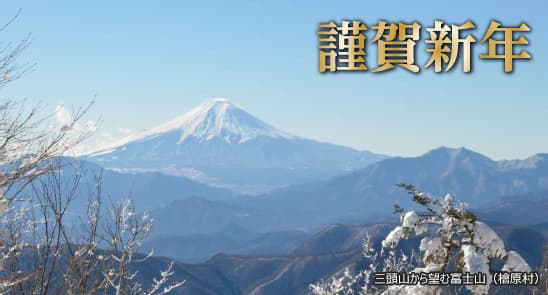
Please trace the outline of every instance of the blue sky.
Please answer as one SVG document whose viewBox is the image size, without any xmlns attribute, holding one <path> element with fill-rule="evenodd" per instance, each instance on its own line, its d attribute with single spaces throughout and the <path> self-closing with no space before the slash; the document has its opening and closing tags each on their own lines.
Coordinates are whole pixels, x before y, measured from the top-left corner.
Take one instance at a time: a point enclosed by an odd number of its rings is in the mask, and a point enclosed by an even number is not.
<svg viewBox="0 0 548 295">
<path fill-rule="evenodd" d="M 2 89 L 1 96 L 43 103 L 53 111 L 56 105 L 77 106 L 86 105 L 96 94 L 96 102 L 87 118 L 103 118 L 94 141 L 111 140 L 127 132 L 151 127 L 185 112 L 210 97 L 226 97 L 260 118 L 288 132 L 315 139 L 393 155 L 414 156 L 439 146 L 468 147 L 496 159 L 523 158 L 538 152 L 548 152 L 548 100 L 545 71 L 548 65 L 548 22 L 545 15 L 548 5 L 545 1 L 467 1 L 451 2 L 429 1 L 346 1 L 343 6 L 334 1 L 145 1 L 13 1 L 3 4 L 0 20 L 7 20 L 21 8 L 19 19 L 0 34 L 2 42 L 16 42 L 31 33 L 32 44 L 19 60 L 36 63 L 35 70 L 22 79 Z M 385 74 L 359 73 L 322 74 L 318 72 L 316 31 L 319 21 L 361 19 L 370 26 L 380 19 L 391 21 L 419 21 L 425 28 L 437 19 L 461 24 L 470 18 L 478 28 L 471 32 L 479 41 L 492 18 L 512 27 L 526 21 L 533 31 L 526 35 L 531 44 L 525 48 L 533 55 L 533 61 L 515 61 L 514 74 L 504 74 L 501 61 L 487 61 L 476 58 L 487 49 L 478 43 L 474 48 L 473 73 L 464 75 L 459 66 L 450 74 L 436 74 L 422 66 L 428 61 L 421 43 L 417 49 L 421 74 L 411 74 L 400 68 Z M 370 68 L 376 67 L 375 47 L 369 44 L 367 63 Z M 423 30 L 421 40 L 427 39 Z"/>
</svg>

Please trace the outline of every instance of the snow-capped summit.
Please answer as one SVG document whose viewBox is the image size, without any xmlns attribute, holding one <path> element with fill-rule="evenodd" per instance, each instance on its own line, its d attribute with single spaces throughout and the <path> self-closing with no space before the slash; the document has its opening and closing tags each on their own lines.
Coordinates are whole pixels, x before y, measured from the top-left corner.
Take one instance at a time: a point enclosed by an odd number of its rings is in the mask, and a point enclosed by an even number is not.
<svg viewBox="0 0 548 295">
<path fill-rule="evenodd" d="M 337 145 L 315 141 L 292 135 L 276 128 L 252 115 L 237 105 L 224 98 L 215 98 L 206 101 L 184 114 L 160 125 L 141 132 L 114 143 L 109 147 L 88 155 L 90 160 L 95 161 L 107 168 L 172 171 L 183 173 L 191 171 L 193 175 L 200 175 L 209 179 L 213 178 L 225 183 L 234 183 L 279 185 L 313 180 L 331 176 L 365 166 L 384 157 L 365 151 L 360 151 Z"/>
<path fill-rule="evenodd" d="M 292 138 L 290 134 L 282 131 L 260 120 L 225 98 L 212 98 L 199 105 L 190 111 L 184 114 L 158 126 L 125 138 L 118 145 L 137 140 L 141 140 L 167 133 L 180 133 L 177 144 L 180 144 L 187 139 L 192 137 L 202 141 L 207 141 L 217 137 L 221 138 L 228 143 L 242 143 L 262 135 L 263 136 L 275 138 L 281 137 L 286 138 Z"/>
</svg>

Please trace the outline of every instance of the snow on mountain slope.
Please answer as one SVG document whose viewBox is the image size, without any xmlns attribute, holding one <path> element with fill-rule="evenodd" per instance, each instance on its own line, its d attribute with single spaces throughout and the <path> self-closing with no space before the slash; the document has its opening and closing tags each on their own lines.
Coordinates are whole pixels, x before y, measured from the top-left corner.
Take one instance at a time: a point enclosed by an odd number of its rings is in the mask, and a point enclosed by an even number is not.
<svg viewBox="0 0 548 295">
<path fill-rule="evenodd" d="M 203 103 L 183 115 L 173 119 L 157 127 L 149 129 L 126 138 L 116 145 L 124 144 L 133 141 L 146 139 L 170 132 L 179 132 L 180 134 L 177 144 L 184 142 L 187 138 L 192 137 L 197 138 L 201 141 L 211 140 L 216 137 L 220 137 L 229 143 L 242 143 L 259 136 L 291 138 L 292 136 L 256 118 L 225 98 L 214 98 Z"/>
<path fill-rule="evenodd" d="M 158 126 L 125 138 L 104 149 L 87 155 L 91 161 L 95 161 L 108 168 L 153 169 L 157 170 L 184 171 L 192 170 L 201 173 L 214 182 L 225 184 L 267 184 L 276 186 L 295 183 L 313 181 L 360 168 L 386 157 L 365 151 L 360 151 L 337 145 L 315 141 L 292 135 L 262 121 L 226 99 L 217 98 L 206 101 L 185 114 Z"/>
</svg>

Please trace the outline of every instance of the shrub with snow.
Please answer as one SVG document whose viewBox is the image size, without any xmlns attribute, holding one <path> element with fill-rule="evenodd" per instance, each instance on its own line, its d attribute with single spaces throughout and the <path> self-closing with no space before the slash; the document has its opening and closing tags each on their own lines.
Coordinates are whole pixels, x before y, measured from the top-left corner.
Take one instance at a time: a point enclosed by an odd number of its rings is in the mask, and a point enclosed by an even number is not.
<svg viewBox="0 0 548 295">
<path fill-rule="evenodd" d="M 371 262 L 368 269 L 361 271 L 353 277 L 347 273 L 343 278 L 333 278 L 330 282 L 322 281 L 311 286 L 310 290 L 314 294 L 383 294 L 387 295 L 406 294 L 441 294 L 444 287 L 447 291 L 460 292 L 456 287 L 446 287 L 439 285 L 392 285 L 387 287 L 372 285 L 372 275 L 376 272 L 390 272 L 409 271 L 417 273 L 442 272 L 454 272 L 485 273 L 487 278 L 486 284 L 478 285 L 465 285 L 472 294 L 488 294 L 490 287 L 494 261 L 499 260 L 505 263 L 501 271 L 514 271 L 527 272 L 531 271 L 530 267 L 516 251 L 506 251 L 503 241 L 488 225 L 478 220 L 477 216 L 465 209 L 465 204 L 456 202 L 450 194 L 441 200 L 418 190 L 413 185 L 399 184 L 412 196 L 413 201 L 421 205 L 427 210 L 424 214 L 413 211 L 405 212 L 401 217 L 401 224 L 393 229 L 382 242 L 382 253 L 374 253 L 367 239 L 364 254 Z M 396 248 L 402 239 L 407 239 L 413 236 L 422 237 L 419 248 L 421 258 L 415 261 L 421 262 L 413 265 L 406 255 L 396 253 Z M 396 213 L 404 213 L 402 207 L 396 206 Z"/>
</svg>

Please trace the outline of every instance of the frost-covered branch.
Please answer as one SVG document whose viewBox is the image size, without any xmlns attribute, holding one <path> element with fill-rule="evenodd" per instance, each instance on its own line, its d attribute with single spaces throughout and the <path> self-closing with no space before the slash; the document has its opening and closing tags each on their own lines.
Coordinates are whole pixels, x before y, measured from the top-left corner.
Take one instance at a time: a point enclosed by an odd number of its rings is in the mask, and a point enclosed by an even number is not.
<svg viewBox="0 0 548 295">
<path fill-rule="evenodd" d="M 333 278 L 328 284 L 324 281 L 311 286 L 311 291 L 315 294 L 388 294 L 394 295 L 415 294 L 436 294 L 458 291 L 457 287 L 444 287 L 440 285 L 391 285 L 387 287 L 372 285 L 371 276 L 376 272 L 394 272 L 409 271 L 417 273 L 444 272 L 467 272 L 472 274 L 481 273 L 485 274 L 487 279 L 486 284 L 466 285 L 467 289 L 473 294 L 487 294 L 491 284 L 491 275 L 494 270 L 494 261 L 498 260 L 503 262 L 503 267 L 497 271 L 510 271 L 527 272 L 532 271 L 524 259 L 515 251 L 507 251 L 501 238 L 486 224 L 478 220 L 477 216 L 466 210 L 465 204 L 456 202 L 452 196 L 447 195 L 442 199 L 432 196 L 417 189 L 412 185 L 400 184 L 411 196 L 413 201 L 427 210 L 424 214 L 413 211 L 407 212 L 397 205 L 395 212 L 401 213 L 401 224 L 390 231 L 382 242 L 382 248 L 379 254 L 369 246 L 369 242 L 365 243 L 364 254 L 371 262 L 368 268 L 360 271 L 353 276 L 346 274 Z M 405 254 L 397 255 L 396 251 L 400 241 L 415 237 L 421 238 L 419 247 L 421 259 L 414 261 L 419 263 L 409 264 L 408 258 Z M 360 279 L 361 283 L 359 290 L 355 285 Z M 345 286 L 343 282 L 351 283 Z"/>
<path fill-rule="evenodd" d="M 137 272 L 132 270 L 135 264 L 144 262 L 152 256 L 152 252 L 141 258 L 137 258 L 137 254 L 144 239 L 150 234 L 153 221 L 147 213 L 137 214 L 132 203 L 128 198 L 112 206 L 110 213 L 110 220 L 104 228 L 105 236 L 102 237 L 103 242 L 110 244 L 109 252 L 111 253 L 109 258 L 104 261 L 109 261 L 106 268 L 101 271 L 106 285 L 114 290 L 114 294 L 148 294 L 152 295 L 161 294 L 166 294 L 170 291 L 182 285 L 185 281 L 175 282 L 171 282 L 173 263 L 169 264 L 167 269 L 161 272 L 159 279 L 154 278 L 152 285 L 149 290 L 144 289 L 142 283 L 136 280 Z"/>
<path fill-rule="evenodd" d="M 66 218 L 73 213 L 70 208 L 78 196 L 82 197 L 79 192 L 85 185 L 82 180 L 82 172 L 75 161 L 63 161 L 63 156 L 69 154 L 95 130 L 95 124 L 89 124 L 84 128 L 78 123 L 91 105 L 82 108 L 68 109 L 59 105 L 51 114 L 39 105 L 29 107 L 24 101 L 0 100 L 0 294 L 111 294 L 113 289 L 118 294 L 148 294 L 136 279 L 137 272 L 131 270 L 135 263 L 144 262 L 148 257 L 136 259 L 141 242 L 150 232 L 151 221 L 146 214 L 138 216 L 130 202 L 125 201 L 113 207 L 112 219 L 106 218 L 101 198 L 101 176 L 95 177 L 95 183 L 88 184 L 87 216 L 79 223 L 74 218 Z M 0 87 L 18 78 L 31 68 L 27 65 L 17 65 L 16 59 L 30 43 L 27 38 L 17 44 L 0 44 Z M 169 278 L 173 275 L 172 264 L 151 283 L 150 294 L 162 294 L 180 286 L 183 282 L 170 282 Z M 74 175 L 64 172 L 71 169 L 75 171 Z M 7 26 L 0 26 L 1 32 Z"/>
</svg>

